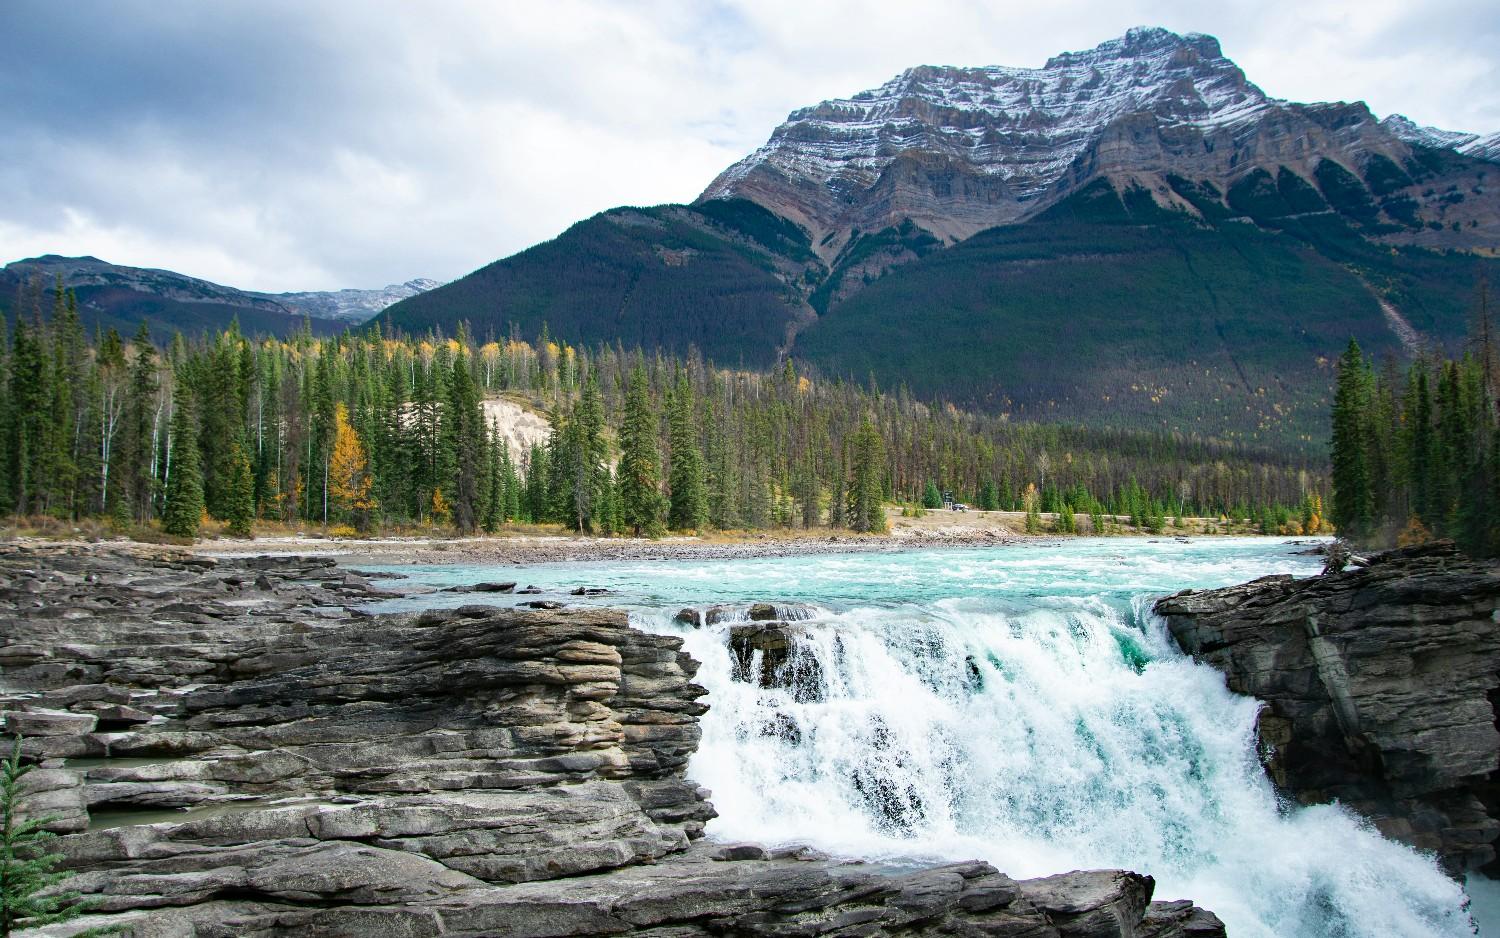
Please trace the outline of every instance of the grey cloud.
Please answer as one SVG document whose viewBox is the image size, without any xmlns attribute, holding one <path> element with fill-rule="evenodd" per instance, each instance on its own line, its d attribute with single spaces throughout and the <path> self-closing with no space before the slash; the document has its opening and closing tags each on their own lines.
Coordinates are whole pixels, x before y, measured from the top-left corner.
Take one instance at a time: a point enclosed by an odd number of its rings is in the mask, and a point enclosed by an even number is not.
<svg viewBox="0 0 1500 938">
<path fill-rule="evenodd" d="M 1186 0 L 1060 0 L 1044 6 L 936 0 L 919 15 L 908 3 L 786 0 L 555 0 L 530 6 L 476 2 L 174 0 L 0 0 L 0 262 L 32 252 L 93 253 L 124 263 L 150 264 L 262 290 L 376 286 L 416 276 L 453 277 L 561 231 L 570 223 L 615 204 L 691 199 L 722 167 L 762 142 L 790 109 L 876 85 L 914 63 L 1039 65 L 1053 52 L 1093 45 L 1141 22 L 1215 33 L 1269 92 L 1320 98 L 1324 75 L 1289 54 L 1304 15 L 1341 9 L 1335 0 L 1286 3 L 1286 15 L 1240 0 L 1210 6 Z M 1496 88 L 1494 56 L 1478 79 L 1444 73 L 1452 49 L 1495 48 L 1497 14 L 1457 0 L 1441 0 L 1418 16 L 1391 0 L 1382 26 L 1337 49 L 1371 90 L 1351 92 L 1428 123 L 1489 116 L 1500 130 L 1494 94 L 1475 87 L 1466 102 L 1441 100 L 1482 80 Z M 1431 73 L 1400 77 L 1381 62 L 1413 49 L 1431 64 Z M 1431 87 L 1431 110 L 1411 107 Z"/>
</svg>

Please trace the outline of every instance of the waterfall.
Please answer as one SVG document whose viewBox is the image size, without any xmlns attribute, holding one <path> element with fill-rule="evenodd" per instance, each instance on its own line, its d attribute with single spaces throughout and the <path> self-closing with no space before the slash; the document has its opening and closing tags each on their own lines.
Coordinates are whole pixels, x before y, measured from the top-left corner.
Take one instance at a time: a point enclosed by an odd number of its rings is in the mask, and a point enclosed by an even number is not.
<svg viewBox="0 0 1500 938">
<path fill-rule="evenodd" d="M 1158 899 L 1189 898 L 1221 915 L 1236 938 L 1471 935 L 1461 889 L 1425 857 L 1391 842 L 1336 805 L 1302 808 L 1280 804 L 1253 750 L 1257 702 L 1228 693 L 1220 674 L 1177 653 L 1143 598 L 1012 595 L 803 607 L 802 619 L 775 625 L 769 651 L 748 647 L 745 638 L 766 627 L 733 615 L 694 630 L 652 611 L 636 613 L 641 627 L 684 635 L 686 650 L 703 663 L 697 679 L 710 690 L 702 747 L 690 765 L 689 776 L 711 789 L 720 817 L 709 826 L 711 837 L 776 843 L 808 843 L 836 854 L 914 863 L 979 857 L 1018 878 L 1082 868 L 1122 867 L 1156 876 Z"/>
<path fill-rule="evenodd" d="M 1018 878 L 1091 868 L 1128 868 L 1153 875 L 1159 899 L 1188 898 L 1222 916 L 1234 938 L 1407 938 L 1472 935 L 1463 892 L 1431 859 L 1389 840 L 1338 806 L 1297 807 L 1279 803 L 1255 752 L 1256 701 L 1229 693 L 1220 674 L 1183 656 L 1150 610 L 1153 598 L 1187 587 L 1225 586 L 1273 573 L 1311 574 L 1320 564 L 1302 545 L 1267 538 L 1162 540 L 1103 538 L 985 549 L 720 560 L 563 563 L 528 567 L 525 580 L 566 601 L 628 608 L 638 627 L 681 635 L 709 692 L 702 744 L 689 766 L 690 777 L 712 790 L 718 814 L 708 834 L 726 840 L 810 844 L 833 854 L 915 864 L 979 858 Z M 434 589 L 495 577 L 493 567 L 397 567 Z M 432 592 L 387 608 L 467 602 L 453 593 Z M 1473 889 L 1489 909 L 1500 891 L 1481 878 Z M 675 621 L 684 605 L 698 609 L 701 629 Z M 608 594 L 574 599 L 578 585 L 607 588 Z"/>
</svg>

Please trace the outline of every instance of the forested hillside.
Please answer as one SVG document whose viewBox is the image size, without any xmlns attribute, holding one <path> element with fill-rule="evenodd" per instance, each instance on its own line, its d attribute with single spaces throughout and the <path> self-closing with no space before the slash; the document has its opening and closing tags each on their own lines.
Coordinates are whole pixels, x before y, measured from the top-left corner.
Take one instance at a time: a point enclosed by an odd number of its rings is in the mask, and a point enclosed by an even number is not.
<svg viewBox="0 0 1500 938">
<path fill-rule="evenodd" d="M 925 491 L 944 487 L 981 507 L 1117 513 L 1148 523 L 1183 515 L 1259 516 L 1268 529 L 1298 530 L 1325 490 L 1319 460 L 1191 437 L 1009 421 L 844 382 L 811 379 L 790 362 L 768 373 L 726 370 L 698 358 L 535 340 L 477 341 L 463 331 L 455 337 L 399 338 L 375 329 L 333 337 L 254 338 L 235 330 L 158 347 L 144 330 L 127 343 L 111 331 L 90 342 L 65 291 L 57 292 L 51 316 L 14 319 L 4 358 L 0 419 L 6 457 L 0 471 L 8 508 L 17 513 L 72 518 L 106 515 L 123 527 L 150 525 L 184 536 L 197 530 L 202 512 L 245 534 L 260 520 L 369 529 L 417 523 L 472 531 L 517 522 L 550 522 L 601 533 L 834 525 L 866 531 L 883 525 L 882 502 L 916 502 Z M 501 393 L 551 414 L 550 443 L 514 452 L 482 417 L 481 398 Z"/>
<path fill-rule="evenodd" d="M 820 268 L 801 229 L 748 202 L 734 201 L 689 208 L 678 206 L 611 210 L 576 224 L 556 238 L 488 266 L 453 283 L 393 305 L 381 318 L 384 323 L 416 334 L 435 328 L 451 331 L 464 320 L 481 335 L 539 334 L 544 327 L 560 338 L 577 344 L 618 343 L 684 354 L 694 347 L 724 363 L 768 367 L 789 339 L 788 326 L 811 315 L 801 297 Z"/>
<path fill-rule="evenodd" d="M 1028 224 L 995 228 L 891 272 L 821 317 L 799 335 L 795 350 L 823 372 L 901 381 L 923 396 L 944 396 L 971 407 L 1031 418 L 1223 436 L 1244 441 L 1321 447 L 1332 389 L 1333 359 L 1352 335 L 1376 357 L 1408 355 L 1379 302 L 1395 303 L 1422 343 L 1452 349 L 1462 339 L 1478 271 L 1500 269 L 1495 260 L 1416 249 L 1381 247 L 1360 236 L 1337 216 L 1263 219 L 1267 227 L 1225 218 L 1212 223 L 1162 208 L 1143 190 L 1119 193 L 1103 181 Z"/>
<path fill-rule="evenodd" d="M 1422 355 L 1404 371 L 1388 364 L 1382 366 L 1369 359 L 1353 340 L 1339 361 L 1338 388 L 1331 418 L 1333 499 L 1330 513 L 1340 532 L 1358 542 L 1382 546 L 1417 543 L 1436 537 L 1450 537 L 1473 556 L 1500 557 L 1500 350 L 1487 295 L 1482 295 L 1468 352 L 1461 359 Z"/>
</svg>

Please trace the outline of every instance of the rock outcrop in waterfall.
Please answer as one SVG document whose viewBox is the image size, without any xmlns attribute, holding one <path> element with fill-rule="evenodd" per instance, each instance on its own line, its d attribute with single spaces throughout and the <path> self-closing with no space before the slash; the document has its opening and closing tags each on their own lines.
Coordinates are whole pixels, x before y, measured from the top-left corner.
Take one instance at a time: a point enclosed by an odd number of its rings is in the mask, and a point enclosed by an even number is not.
<svg viewBox="0 0 1500 938">
<path fill-rule="evenodd" d="M 1500 737 L 1496 707 L 1500 700 L 1500 567 L 1467 560 L 1446 543 L 1390 551 L 1346 572 L 1304 579 L 1276 575 L 1226 589 L 1182 592 L 1155 604 L 1183 650 L 1225 672 L 1231 690 L 1260 698 L 1267 704 L 1258 722 L 1262 762 L 1277 785 L 1303 803 L 1340 802 L 1370 818 L 1385 835 L 1439 855 L 1450 869 L 1497 871 L 1495 841 L 1500 835 Z"/>
</svg>

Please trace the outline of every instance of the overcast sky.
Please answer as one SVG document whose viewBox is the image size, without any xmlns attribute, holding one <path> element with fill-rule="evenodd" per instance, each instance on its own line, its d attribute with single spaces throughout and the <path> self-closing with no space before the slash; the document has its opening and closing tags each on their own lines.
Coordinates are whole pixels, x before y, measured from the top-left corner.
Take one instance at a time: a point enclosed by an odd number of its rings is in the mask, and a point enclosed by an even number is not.
<svg viewBox="0 0 1500 938">
<path fill-rule="evenodd" d="M 719 171 L 760 144 L 791 109 L 878 85 L 916 64 L 1039 66 L 1057 51 L 1086 49 L 1139 24 L 1210 33 L 1267 93 L 1294 100 L 1365 100 L 1380 117 L 1396 111 L 1428 125 L 1483 132 L 1500 131 L 1500 4 L 1490 0 L 1225 0 L 827 1 L 815 0 L 546 0 L 537 3 L 272 0 L 0 0 L 0 263 L 42 253 L 91 254 L 116 263 L 162 267 L 245 288 L 275 291 L 377 286 L 422 275 L 447 280 L 559 233 L 573 222 L 614 205 L 691 201 Z"/>
</svg>

